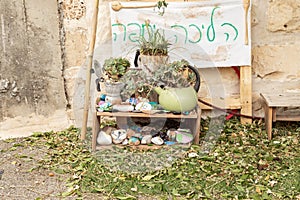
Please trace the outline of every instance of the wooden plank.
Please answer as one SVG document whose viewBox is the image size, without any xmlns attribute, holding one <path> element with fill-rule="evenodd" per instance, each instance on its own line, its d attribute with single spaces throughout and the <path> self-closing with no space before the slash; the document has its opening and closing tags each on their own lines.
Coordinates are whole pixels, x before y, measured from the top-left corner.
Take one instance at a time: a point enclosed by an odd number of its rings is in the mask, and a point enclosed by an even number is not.
<svg viewBox="0 0 300 200">
<path fill-rule="evenodd" d="M 240 69 L 240 89 L 241 109 L 241 114 L 249 116 L 252 116 L 252 70 L 251 66 L 241 66 Z M 241 123 L 245 124 L 246 123 L 252 123 L 252 119 L 250 118 L 241 117 Z"/>
<path fill-rule="evenodd" d="M 198 106 L 197 111 L 197 116 L 198 116 L 196 121 L 194 125 L 195 129 L 194 144 L 199 144 L 200 131 L 201 115 L 201 110 Z"/>
<path fill-rule="evenodd" d="M 276 117 L 276 121 L 300 121 L 300 116 L 292 115 L 277 115 Z"/>
<path fill-rule="evenodd" d="M 273 122 L 272 118 L 273 114 L 273 110 L 272 107 L 266 107 L 265 112 L 265 119 L 266 129 L 269 141 L 270 140 L 272 139 L 272 122 Z"/>
<path fill-rule="evenodd" d="M 197 114 L 195 112 L 188 115 L 178 114 L 167 113 L 151 114 L 142 113 L 130 112 L 97 112 L 98 117 L 99 116 L 103 116 L 120 117 L 143 117 L 160 118 L 173 118 L 178 119 L 183 118 L 181 119 L 188 118 L 186 119 L 192 118 L 196 119 L 197 118 Z"/>
<path fill-rule="evenodd" d="M 113 150 L 115 147 L 120 148 L 126 148 L 128 147 L 132 149 L 139 150 L 151 150 L 166 149 L 170 149 L 176 147 L 176 148 L 180 147 L 185 149 L 186 148 L 190 148 L 191 144 L 192 143 L 185 144 L 181 144 L 177 143 L 173 145 L 153 145 L 155 144 L 149 145 L 143 145 L 141 144 L 136 146 L 132 145 L 123 145 L 115 144 L 103 146 L 99 145 L 96 148 L 96 150 Z"/>
<path fill-rule="evenodd" d="M 230 109 L 234 110 L 237 109 L 241 109 L 240 96 L 238 95 L 234 95 L 224 98 L 212 98 L 214 99 L 207 97 L 198 97 L 202 100 L 208 103 L 223 109 Z M 202 110 L 209 110 L 213 109 L 213 108 L 204 104 L 200 102 L 199 101 L 199 105 Z"/>
<path fill-rule="evenodd" d="M 97 136 L 100 130 L 100 120 L 101 120 L 100 116 L 97 116 L 96 113 L 93 113 L 93 123 L 92 138 L 92 151 L 95 151 L 96 150 L 97 140 Z"/>
<path fill-rule="evenodd" d="M 261 97 L 266 101 L 269 107 L 300 107 L 300 94 L 294 93 L 275 94 L 272 94 L 260 93 Z"/>
</svg>

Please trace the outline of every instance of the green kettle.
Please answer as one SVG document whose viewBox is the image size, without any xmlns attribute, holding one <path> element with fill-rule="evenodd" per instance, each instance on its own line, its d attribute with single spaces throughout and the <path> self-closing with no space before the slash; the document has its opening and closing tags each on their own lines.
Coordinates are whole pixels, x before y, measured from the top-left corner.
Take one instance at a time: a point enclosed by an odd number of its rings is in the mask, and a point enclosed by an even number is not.
<svg viewBox="0 0 300 200">
<path fill-rule="evenodd" d="M 191 85 L 190 87 L 182 88 L 165 88 L 157 87 L 153 89 L 159 94 L 158 100 L 160 105 L 166 110 L 174 112 L 185 112 L 190 111 L 196 107 L 198 99 L 197 98 L 197 94 L 193 87 Z"/>
<path fill-rule="evenodd" d="M 160 105 L 166 110 L 173 112 L 185 112 L 193 110 L 197 105 L 198 101 L 198 97 L 197 93 L 200 87 L 200 75 L 197 69 L 191 66 L 187 66 L 188 68 L 192 70 L 196 77 L 196 82 L 192 88 L 192 86 L 180 88 L 167 88 L 155 87 L 154 89 L 159 96 L 158 99 Z"/>
</svg>

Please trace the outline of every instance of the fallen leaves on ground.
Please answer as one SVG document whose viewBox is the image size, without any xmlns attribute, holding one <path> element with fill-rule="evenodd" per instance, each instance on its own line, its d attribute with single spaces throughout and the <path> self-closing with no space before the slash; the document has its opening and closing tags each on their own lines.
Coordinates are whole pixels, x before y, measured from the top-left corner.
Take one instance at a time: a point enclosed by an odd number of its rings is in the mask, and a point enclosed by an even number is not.
<svg viewBox="0 0 300 200">
<path fill-rule="evenodd" d="M 133 150 L 129 148 L 116 148 L 106 149 L 91 153 L 89 140 L 82 142 L 79 138 L 79 129 L 72 127 L 63 131 L 57 132 L 36 133 L 25 139 L 25 144 L 19 145 L 36 146 L 47 146 L 47 156 L 40 160 L 38 168 L 51 169 L 51 177 L 57 174 L 70 174 L 67 182 L 68 190 L 60 194 L 63 198 L 74 194 L 80 196 L 86 193 L 100 193 L 110 198 L 121 199 L 237 199 L 300 199 L 300 149 L 299 145 L 300 133 L 299 123 L 277 123 L 274 128 L 275 136 L 270 142 L 267 138 L 264 123 L 255 120 L 252 124 L 244 125 L 240 124 L 239 119 L 232 119 L 225 121 L 219 118 L 216 124 L 213 119 L 201 120 L 201 145 L 192 145 L 189 149 L 175 147 L 168 150 L 164 149 L 145 151 Z M 15 144 L 11 152 L 19 147 Z M 25 155 L 19 159 L 26 159 Z"/>
</svg>

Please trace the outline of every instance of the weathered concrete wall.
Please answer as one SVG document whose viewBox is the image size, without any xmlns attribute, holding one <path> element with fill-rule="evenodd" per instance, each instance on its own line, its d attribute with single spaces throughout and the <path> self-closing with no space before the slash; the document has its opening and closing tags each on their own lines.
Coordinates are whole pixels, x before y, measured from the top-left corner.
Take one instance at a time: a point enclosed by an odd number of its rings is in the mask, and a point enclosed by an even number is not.
<svg viewBox="0 0 300 200">
<path fill-rule="evenodd" d="M 0 3 L 0 99 L 0 138 L 22 133 L 26 134 L 33 131 L 60 129 L 68 125 L 68 120 L 66 116 L 66 102 L 61 54 L 59 31 L 59 24 L 56 1 L 32 0 L 2 0 Z"/>
<path fill-rule="evenodd" d="M 93 1 L 81 0 L 58 0 L 58 4 L 49 1 L 35 0 L 12 1 L 6 0 L 0 2 L 1 23 L 5 26 L 1 30 L 1 48 L 10 53 L 0 56 L 1 66 L 0 75 L 1 83 L 0 87 L 1 93 L 1 122 L 8 118 L 12 121 L 23 121 L 24 118 L 13 118 L 20 115 L 19 110 L 22 110 L 22 115 L 27 116 L 39 114 L 46 119 L 56 110 L 67 110 L 66 118 L 77 126 L 81 126 L 84 90 L 86 58 L 91 32 L 91 22 L 93 11 Z M 252 62 L 253 74 L 253 107 L 254 115 L 262 116 L 262 111 L 259 94 L 262 92 L 279 93 L 286 91 L 300 91 L 299 45 L 300 41 L 300 0 L 272 0 L 266 1 L 252 0 L 252 52 L 253 58 Z M 200 92 L 200 96 L 211 96 L 210 83 L 221 89 L 222 98 L 228 96 L 239 94 L 239 79 L 233 68 L 222 68 L 220 69 L 200 69 L 203 80 Z M 108 1 L 100 2 L 98 21 L 97 40 L 96 50 L 100 43 L 111 39 L 110 24 Z M 92 84 L 91 89 L 92 102 L 95 95 L 95 88 Z M 1 125 L 6 124 L 8 129 L 14 127 L 2 122 Z M 26 81 L 19 78 L 27 76 Z M 7 34 L 8 30 L 16 30 Z M 36 124 L 44 125 L 43 121 Z M 7 79 L 10 84 L 6 87 Z M 211 80 L 208 85 L 206 80 Z M 62 52 L 63 58 L 59 57 Z M 92 80 L 96 79 L 93 74 Z"/>
</svg>

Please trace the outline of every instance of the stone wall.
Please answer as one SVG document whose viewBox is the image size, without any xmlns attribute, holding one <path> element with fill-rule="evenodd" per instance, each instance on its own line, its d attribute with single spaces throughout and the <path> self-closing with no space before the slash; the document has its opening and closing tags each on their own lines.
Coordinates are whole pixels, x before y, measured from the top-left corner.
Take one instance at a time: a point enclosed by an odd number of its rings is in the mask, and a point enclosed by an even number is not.
<svg viewBox="0 0 300 200">
<path fill-rule="evenodd" d="M 297 59 L 297 53 L 299 50 L 300 36 L 299 23 L 300 14 L 299 5 L 299 0 L 274 0 L 266 1 L 252 0 L 252 14 L 251 25 L 252 29 L 251 33 L 252 41 L 252 66 L 253 72 L 252 76 L 253 80 L 253 107 L 254 115 L 259 116 L 263 116 L 260 100 L 259 93 L 263 92 L 280 93 L 286 91 L 295 92 L 300 90 L 300 68 Z M 204 97 L 209 96 L 213 96 L 212 91 L 219 87 L 220 93 L 222 99 L 231 96 L 236 96 L 239 92 L 239 79 L 236 71 L 230 68 L 208 69 L 201 69 L 202 81 L 201 89 L 199 95 Z M 97 38 L 98 44 L 111 38 L 108 1 L 100 2 Z M 90 23 L 93 11 L 93 6 L 92 2 L 86 2 L 87 14 L 84 18 Z M 87 37 L 85 38 L 88 43 L 91 28 L 88 26 L 75 26 L 78 30 L 86 29 Z M 74 69 L 74 64 L 67 65 L 69 69 Z M 216 88 L 210 88 L 212 84 Z M 77 20 L 72 20 L 67 20 L 68 22 Z M 206 83 L 209 79 L 209 84 Z"/>
<path fill-rule="evenodd" d="M 66 100 L 65 87 L 63 73 L 64 69 L 62 64 L 59 31 L 59 22 L 56 1 L 32 0 L 1 0 L 0 5 L 0 102 L 0 138 L 15 135 L 27 134 L 33 131 L 39 131 L 57 129 L 61 129 L 69 124 L 66 114 Z"/>
<path fill-rule="evenodd" d="M 80 0 L 58 0 L 58 2 L 37 0 L 5 0 L 0 2 L 1 31 L 0 80 L 0 94 L 1 100 L 0 109 L 0 133 L 4 130 L 15 130 L 15 124 L 35 125 L 42 127 L 48 123 L 43 120 L 33 123 L 29 122 L 31 118 L 35 120 L 37 115 L 43 119 L 53 119 L 53 124 L 62 118 L 70 124 L 81 125 L 84 91 L 86 59 L 91 32 L 91 20 L 94 9 L 93 5 L 94 1 Z M 252 0 L 252 29 L 253 107 L 254 115 L 262 116 L 262 111 L 259 94 L 261 92 L 281 93 L 285 91 L 300 92 L 300 68 L 298 60 L 300 37 L 300 0 L 272 0 L 266 1 Z M 203 80 L 199 96 L 211 96 L 209 85 L 213 84 L 222 89 L 224 97 L 239 94 L 239 80 L 235 71 L 231 68 L 222 68 L 217 70 L 205 69 L 200 70 Z M 96 50 L 101 42 L 110 40 L 110 25 L 108 1 L 100 2 L 98 22 Z M 92 101 L 94 101 L 95 93 L 94 81 L 92 81 L 91 91 Z M 216 77 L 207 84 L 208 77 Z M 49 125 L 53 129 L 56 125 Z M 92 80 L 96 79 L 93 74 Z"/>
</svg>

